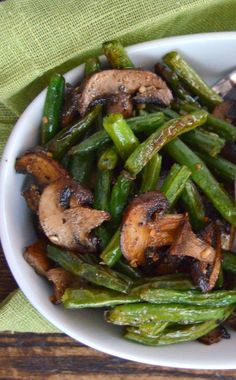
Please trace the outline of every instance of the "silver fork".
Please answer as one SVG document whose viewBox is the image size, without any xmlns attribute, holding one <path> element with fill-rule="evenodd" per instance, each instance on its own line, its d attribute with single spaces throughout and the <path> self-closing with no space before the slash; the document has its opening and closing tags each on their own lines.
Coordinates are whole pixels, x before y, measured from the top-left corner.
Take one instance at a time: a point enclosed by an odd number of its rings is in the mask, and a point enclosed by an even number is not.
<svg viewBox="0 0 236 380">
<path fill-rule="evenodd" d="M 232 100 L 236 100 L 236 69 L 234 70 L 223 78 L 218 81 L 212 88 L 225 99 Z"/>
</svg>

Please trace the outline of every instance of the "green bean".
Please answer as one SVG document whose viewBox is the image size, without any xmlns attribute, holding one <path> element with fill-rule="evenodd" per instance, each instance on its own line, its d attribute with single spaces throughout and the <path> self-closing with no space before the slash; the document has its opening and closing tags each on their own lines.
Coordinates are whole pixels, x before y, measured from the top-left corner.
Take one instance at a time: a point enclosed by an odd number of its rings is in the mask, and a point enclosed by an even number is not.
<svg viewBox="0 0 236 380">
<path fill-rule="evenodd" d="M 218 326 L 219 323 L 215 320 L 211 320 L 205 322 L 187 326 L 176 326 L 167 328 L 160 334 L 154 337 L 138 333 L 136 331 L 132 331 L 131 328 L 128 328 L 124 335 L 125 338 L 145 345 L 157 346 L 174 344 L 184 342 L 197 340 L 199 338 L 207 334 L 211 331 Z M 231 313 L 227 312 L 226 314 L 227 318 Z M 229 311 L 232 313 L 232 310 Z"/>
<path fill-rule="evenodd" d="M 172 207 L 177 200 L 181 194 L 185 186 L 185 185 L 191 174 L 191 172 L 185 165 L 181 166 L 177 164 L 173 164 L 173 165 L 170 170 L 161 187 L 160 191 L 164 193 L 168 201 L 170 209 Z"/>
<path fill-rule="evenodd" d="M 185 165 L 191 170 L 192 174 L 191 176 L 194 181 L 206 195 L 209 198 L 213 205 L 226 220 L 234 226 L 236 226 L 236 208 L 233 202 L 229 196 L 212 175 L 202 160 L 184 144 L 181 140 L 177 138 L 169 143 L 165 147 L 166 152 L 176 161 L 182 165 Z"/>
<path fill-rule="evenodd" d="M 108 61 L 112 68 L 118 69 L 133 68 L 134 68 L 134 64 L 133 63 L 128 56 L 123 46 L 120 41 L 116 40 L 111 40 L 113 41 L 108 41 L 104 43 L 103 44 L 103 50 L 106 57 Z"/>
<path fill-rule="evenodd" d="M 106 131 L 102 130 L 97 132 L 96 132 L 83 141 L 77 145 L 73 146 L 69 151 L 68 153 L 71 155 L 80 154 L 80 155 L 89 153 L 103 147 L 110 142 L 110 138 Z"/>
<path fill-rule="evenodd" d="M 236 274 L 236 254 L 227 251 L 223 251 L 223 258 L 222 267 L 224 271 L 234 273 L 232 274 Z"/>
<path fill-rule="evenodd" d="M 133 180 L 130 176 L 126 171 L 122 171 L 120 175 L 118 177 L 113 187 L 111 192 L 110 207 L 110 211 L 114 225 L 117 225 L 121 222 L 122 214 L 128 202 L 129 197 L 132 189 L 133 187 Z"/>
<path fill-rule="evenodd" d="M 60 159 L 71 147 L 73 145 L 77 142 L 90 127 L 94 122 L 101 110 L 101 106 L 97 105 L 92 111 L 85 116 L 85 117 L 74 124 L 63 129 L 52 139 L 46 144 L 47 149 L 53 154 L 53 158 Z"/>
<path fill-rule="evenodd" d="M 185 290 L 191 290 L 196 288 L 190 279 L 190 278 L 181 274 L 173 274 L 171 275 L 166 275 L 150 278 L 143 278 L 135 282 L 135 283 L 130 291 L 132 294 L 139 295 L 143 292 L 153 288 L 158 289 L 162 289 Z"/>
<path fill-rule="evenodd" d="M 120 229 L 117 229 L 116 233 L 115 233 L 110 241 L 103 251 L 100 256 L 102 260 L 107 266 L 111 267 L 115 265 L 120 259 L 122 255 L 120 248 Z"/>
<path fill-rule="evenodd" d="M 164 289 L 150 288 L 144 291 L 140 294 L 142 300 L 150 303 L 159 304 L 164 304 L 168 303 L 185 304 L 203 306 L 211 306 L 215 307 L 224 306 L 236 303 L 236 291 L 232 290 L 218 290 L 203 294 L 203 293 L 197 290 L 179 291 L 172 289 Z"/>
<path fill-rule="evenodd" d="M 110 137 L 113 141 L 117 150 L 117 151 L 121 158 L 125 160 L 133 151 L 139 144 L 139 142 L 137 138 L 134 134 L 129 126 L 121 114 L 114 114 L 112 113 L 104 118 L 103 123 L 104 128 Z"/>
<path fill-rule="evenodd" d="M 155 113 L 150 113 L 142 116 L 134 117 L 125 120 L 134 133 L 138 135 L 139 134 L 144 132 L 148 135 L 152 133 L 160 126 L 164 123 L 166 119 L 163 112 L 153 112 Z"/>
<path fill-rule="evenodd" d="M 133 282 L 128 277 L 113 270 L 107 267 L 99 265 L 86 263 L 81 260 L 77 255 L 72 253 L 68 251 L 64 251 L 56 247 L 48 245 L 47 250 L 49 259 L 50 258 L 57 263 L 62 267 L 68 271 L 94 284 L 125 293 L 127 293 Z"/>
<path fill-rule="evenodd" d="M 97 179 L 95 187 L 94 202 L 94 207 L 97 209 L 107 211 L 109 212 L 110 192 L 111 188 L 112 174 L 110 170 L 99 170 L 98 172 Z M 105 225 L 103 225 L 96 228 L 96 235 L 98 236 L 99 240 L 99 245 L 100 249 L 104 249 L 108 243 L 110 239 L 110 234 Z"/>
<path fill-rule="evenodd" d="M 166 144 L 177 137 L 177 136 L 205 123 L 207 115 L 205 111 L 202 110 L 179 118 L 168 121 L 160 127 L 150 136 L 143 143 L 139 145 L 129 157 L 125 164 L 125 168 L 132 174 L 130 175 L 136 176 L 144 167 L 153 156 Z"/>
<path fill-rule="evenodd" d="M 109 212 L 110 191 L 111 185 L 112 175 L 111 171 L 107 170 L 103 170 L 105 171 L 98 171 L 98 175 L 95 188 L 95 194 L 94 207 L 97 209 L 107 211 Z"/>
<path fill-rule="evenodd" d="M 98 163 L 98 167 L 102 170 L 107 169 L 114 169 L 118 162 L 118 158 L 117 151 L 122 155 L 126 149 L 131 149 L 131 145 L 135 140 L 136 138 L 129 129 L 128 125 L 123 122 L 117 120 L 118 124 L 106 125 L 107 117 L 104 120 L 104 126 L 109 135 L 112 139 L 116 146 L 117 147 L 112 146 L 110 149 L 106 150 L 100 158 Z M 126 68 L 133 67 L 133 65 L 122 45 L 119 41 L 111 41 L 103 44 L 104 53 L 107 57 L 108 61 L 113 68 Z M 115 250 L 111 250 L 108 245 L 108 251 L 102 253 L 101 257 L 106 264 L 111 267 L 115 264 L 121 255 L 120 249 Z M 111 122 L 112 116 L 109 115 L 108 117 Z M 121 136 L 126 139 L 121 141 Z M 103 248 L 106 248 L 105 244 Z"/>
<path fill-rule="evenodd" d="M 205 130 L 206 126 L 204 124 L 204 127 L 193 130 L 183 134 L 182 137 L 183 141 L 195 148 L 201 151 L 206 152 L 213 156 L 217 155 L 223 148 L 225 144 L 225 139 L 221 138 L 217 133 L 217 131 L 210 132 Z M 183 109 L 189 112 L 194 112 L 200 109 L 195 105 L 183 102 L 181 104 Z M 174 111 L 170 110 L 170 112 L 168 112 L 168 116 L 172 118 L 176 118 L 180 115 Z M 210 115 L 209 113 L 207 119 L 209 119 Z M 162 107 L 157 109 L 162 110 Z"/>
<path fill-rule="evenodd" d="M 126 120 L 126 121 L 132 130 L 135 134 L 139 134 L 144 132 L 148 134 L 152 133 L 161 125 L 162 125 L 165 119 L 163 112 L 154 112 L 156 113 L 145 115 L 147 116 L 134 117 Z M 85 154 L 98 149 L 99 148 L 104 146 L 111 141 L 109 136 L 104 129 L 95 133 L 79 144 L 70 149 L 69 154 L 73 155 L 74 154 Z"/>
<path fill-rule="evenodd" d="M 85 77 L 87 77 L 93 74 L 94 73 L 99 72 L 101 69 L 101 65 L 99 59 L 100 58 L 95 57 L 91 57 L 87 59 L 85 63 Z"/>
<path fill-rule="evenodd" d="M 61 165 L 67 170 L 69 169 L 70 160 L 70 156 L 66 153 L 62 158 L 60 161 Z"/>
<path fill-rule="evenodd" d="M 180 117 L 180 114 L 173 110 L 173 109 L 166 107 L 162 107 L 155 105 L 150 105 L 148 108 L 150 112 L 154 112 L 155 113 L 160 112 L 164 114 L 167 118 L 168 119 L 172 119 Z M 194 107 L 194 112 L 196 109 L 196 107 Z M 193 111 L 188 111 L 191 112 Z"/>
<path fill-rule="evenodd" d="M 135 280 L 142 277 L 142 274 L 138 268 L 134 268 L 130 266 L 128 262 L 127 262 L 122 256 L 116 264 L 115 263 L 114 269 L 121 273 L 122 273 L 126 275 L 132 279 Z"/>
<path fill-rule="evenodd" d="M 157 184 L 160 174 L 162 160 L 162 156 L 157 153 L 147 164 L 143 170 L 142 177 L 142 182 L 140 190 L 142 192 L 146 192 L 154 190 L 157 188 Z"/>
<path fill-rule="evenodd" d="M 194 95 L 197 95 L 202 102 L 208 106 L 213 107 L 218 104 L 219 104 L 223 101 L 221 97 L 210 87 L 206 84 L 203 80 L 187 62 L 181 57 L 179 53 L 172 51 L 164 56 L 163 60 L 178 76 L 183 83 L 184 83 L 190 88 Z"/>
<path fill-rule="evenodd" d="M 215 156 L 219 154 L 223 148 L 225 144 L 225 140 L 221 138 L 216 134 L 205 130 L 202 128 L 198 128 L 198 129 L 190 131 L 187 133 L 182 135 L 182 140 L 186 143 L 192 148 L 207 153 L 211 156 Z"/>
<path fill-rule="evenodd" d="M 217 177 L 221 178 L 226 181 L 234 181 L 236 176 L 236 165 L 229 161 L 219 156 L 217 157 L 212 157 L 202 152 L 197 152 L 200 158 L 204 161 L 207 166 Z"/>
<path fill-rule="evenodd" d="M 99 239 L 99 248 L 102 252 L 108 244 L 111 238 L 111 234 L 105 226 L 106 225 L 103 225 L 96 228 L 96 234 Z"/>
<path fill-rule="evenodd" d="M 89 183 L 90 177 L 92 170 L 94 159 L 93 154 L 89 154 L 84 156 L 76 155 L 70 158 L 69 167 L 69 172 L 72 178 L 81 183 L 82 185 L 87 186 Z"/>
<path fill-rule="evenodd" d="M 196 231 L 200 230 L 204 225 L 205 221 L 205 212 L 204 205 L 202 201 L 201 197 L 196 187 L 193 182 L 189 179 L 185 184 L 184 188 L 181 195 L 181 201 L 183 202 L 184 206 L 188 213 L 192 227 Z"/>
<path fill-rule="evenodd" d="M 136 296 L 130 295 L 117 292 L 110 289 L 106 289 L 101 287 L 97 287 L 85 286 L 87 287 L 82 287 L 78 289 L 72 289 L 68 288 L 65 292 L 62 297 L 62 301 L 65 308 L 71 309 L 84 308 L 93 308 L 109 306 L 109 307 L 117 305 L 138 302 L 141 300 Z"/>
<path fill-rule="evenodd" d="M 236 127 L 228 122 L 224 120 L 218 118 L 209 113 L 207 119 L 206 125 L 203 127 L 210 131 L 217 134 L 221 137 L 227 141 L 236 141 Z M 197 106 L 192 104 L 181 102 L 180 106 L 181 110 L 183 110 L 189 112 L 193 112 L 197 110 L 198 108 Z"/>
<path fill-rule="evenodd" d="M 41 144 L 45 144 L 55 136 L 59 129 L 60 116 L 64 95 L 65 84 L 65 80 L 63 76 L 59 74 L 54 74 L 51 78 L 49 84 L 44 105 L 42 120 L 41 129 Z"/>
<path fill-rule="evenodd" d="M 160 335 L 160 333 L 164 330 L 170 325 L 169 322 L 153 322 L 155 323 L 149 322 L 151 323 L 146 323 L 136 327 L 134 326 L 130 327 L 133 329 L 135 329 L 136 333 L 143 335 L 151 336 L 155 336 Z"/>
<path fill-rule="evenodd" d="M 195 103 L 195 101 L 192 97 L 182 85 L 176 73 L 168 68 L 166 65 L 159 63 L 158 62 L 155 66 L 155 72 L 163 78 L 167 83 L 177 97 L 182 100 L 188 102 Z"/>
<path fill-rule="evenodd" d="M 92 253 L 83 253 L 80 257 L 82 261 L 90 264 L 98 264 L 99 262 L 99 258 L 96 254 Z"/>
<path fill-rule="evenodd" d="M 98 164 L 98 168 L 101 170 L 112 170 L 117 166 L 119 158 L 115 147 L 114 146 L 110 146 L 103 152 L 99 159 Z"/>
<path fill-rule="evenodd" d="M 210 131 L 217 133 L 220 136 L 226 140 L 231 141 L 236 141 L 236 127 L 233 125 L 227 122 L 226 121 L 213 116 L 214 115 L 209 114 L 207 119 L 206 128 Z"/>
<path fill-rule="evenodd" d="M 223 287 L 224 283 L 224 275 L 222 265 L 221 266 L 218 277 L 215 287 L 215 288 L 219 289 Z"/>
<path fill-rule="evenodd" d="M 209 320 L 220 320 L 224 318 L 225 312 L 225 307 L 204 307 L 188 305 L 169 304 L 161 305 L 145 303 L 135 303 L 131 305 L 123 305 L 117 306 L 104 314 L 107 322 L 119 325 L 135 325 L 150 322 L 166 322 L 187 324 L 203 322 Z"/>
</svg>

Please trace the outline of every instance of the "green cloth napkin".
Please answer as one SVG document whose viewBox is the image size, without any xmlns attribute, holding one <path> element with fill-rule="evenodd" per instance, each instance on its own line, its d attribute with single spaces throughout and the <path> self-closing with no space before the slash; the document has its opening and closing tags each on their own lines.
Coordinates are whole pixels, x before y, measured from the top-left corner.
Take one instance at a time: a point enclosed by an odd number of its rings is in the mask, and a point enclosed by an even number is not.
<svg viewBox="0 0 236 380">
<path fill-rule="evenodd" d="M 101 43 L 109 39 L 118 38 L 126 45 L 169 36 L 202 32 L 236 30 L 236 0 L 230 0 L 85 0 L 8 0 L 0 3 L 0 21 L 1 29 L 0 62 L 0 149 L 2 150 L 13 125 L 18 117 L 27 105 L 47 83 L 52 71 L 65 72 L 84 61 L 87 57 L 101 52 Z M 9 296 L 0 306 L 0 330 L 43 332 L 54 332 L 59 331 L 37 313 L 19 290 Z"/>
</svg>

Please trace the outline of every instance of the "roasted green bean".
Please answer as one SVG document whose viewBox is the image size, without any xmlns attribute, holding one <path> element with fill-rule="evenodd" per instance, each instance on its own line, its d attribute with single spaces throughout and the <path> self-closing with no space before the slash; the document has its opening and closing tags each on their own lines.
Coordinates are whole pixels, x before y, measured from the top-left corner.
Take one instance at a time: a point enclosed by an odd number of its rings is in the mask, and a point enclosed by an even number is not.
<svg viewBox="0 0 236 380">
<path fill-rule="evenodd" d="M 170 170 L 168 175 L 164 181 L 161 187 L 160 191 L 164 193 L 168 201 L 170 209 L 172 207 L 177 200 L 181 194 L 185 186 L 185 185 L 191 174 L 191 171 L 185 166 L 181 166 L 177 164 L 173 164 L 173 165 Z"/>
<path fill-rule="evenodd" d="M 155 132 L 150 136 L 141 144 L 137 147 L 127 160 L 125 164 L 125 168 L 132 174 L 130 175 L 136 176 L 145 166 L 152 157 L 166 144 L 177 137 L 177 136 L 205 123 L 207 117 L 207 113 L 203 110 L 178 118 L 168 121 Z"/>
<path fill-rule="evenodd" d="M 182 58 L 178 52 L 172 51 L 164 56 L 163 60 L 178 76 L 191 90 L 193 94 L 198 96 L 201 101 L 205 104 L 211 107 L 215 106 L 223 101 L 221 97 L 210 87 L 206 84 L 203 80 L 187 62 Z"/>
<path fill-rule="evenodd" d="M 59 129 L 59 125 L 62 106 L 64 97 L 65 81 L 64 77 L 59 74 L 54 74 L 51 78 L 47 91 L 43 112 L 41 128 L 41 144 L 44 145 L 54 137 L 57 133 Z"/>
<path fill-rule="evenodd" d="M 207 196 L 210 200 L 214 206 L 227 221 L 236 227 L 236 208 L 233 202 L 229 196 L 220 185 L 212 175 L 202 160 L 192 151 L 178 138 L 166 145 L 165 149 L 170 156 L 179 163 L 188 167 L 191 171 L 191 176 L 194 181 Z"/>
<path fill-rule="evenodd" d="M 50 258 L 61 266 L 68 271 L 94 284 L 125 293 L 127 293 L 131 286 L 132 282 L 128 277 L 113 270 L 107 267 L 100 265 L 86 263 L 82 261 L 78 257 L 78 256 L 68 251 L 64 251 L 60 249 L 53 246 L 47 246 L 48 257 Z"/>
</svg>

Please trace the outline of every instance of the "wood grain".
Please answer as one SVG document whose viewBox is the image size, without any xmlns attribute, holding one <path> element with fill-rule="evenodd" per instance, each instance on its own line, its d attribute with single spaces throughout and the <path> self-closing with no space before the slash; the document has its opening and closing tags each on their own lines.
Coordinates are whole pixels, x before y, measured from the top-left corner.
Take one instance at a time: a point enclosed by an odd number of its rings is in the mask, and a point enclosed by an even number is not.
<svg viewBox="0 0 236 380">
<path fill-rule="evenodd" d="M 133 380 L 139 379 L 142 380 L 211 380 L 236 380 L 236 371 L 198 371 L 167 368 L 140 364 L 110 356 L 99 352 L 85 346 L 62 334 L 37 334 L 27 333 L 21 334 L 17 333 L 13 334 L 5 332 L 0 334 L 0 380 L 8 380 L 12 379 L 23 380 L 39 380 L 43 379 L 52 380 Z M 16 283 L 14 282 L 0 248 L 0 301 L 11 291 L 16 287 Z"/>
</svg>

